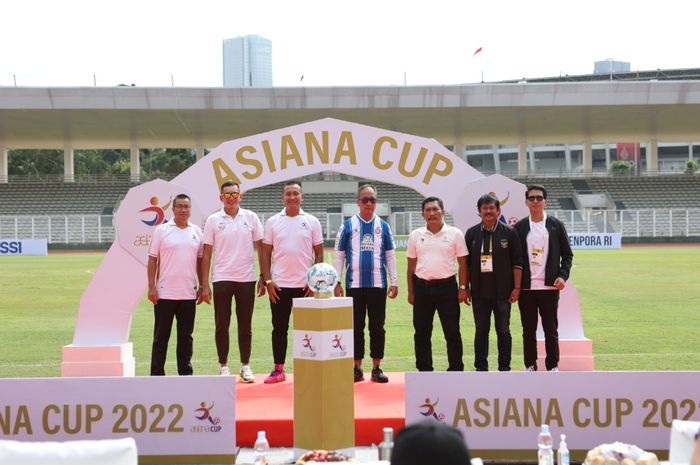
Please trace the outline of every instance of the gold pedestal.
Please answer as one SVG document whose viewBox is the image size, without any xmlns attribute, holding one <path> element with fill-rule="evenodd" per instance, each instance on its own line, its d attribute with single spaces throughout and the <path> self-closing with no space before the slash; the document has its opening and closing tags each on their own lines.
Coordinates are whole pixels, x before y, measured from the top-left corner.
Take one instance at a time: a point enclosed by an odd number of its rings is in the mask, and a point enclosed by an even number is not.
<svg viewBox="0 0 700 465">
<path fill-rule="evenodd" d="M 324 449 L 328 450 L 351 449 L 355 446 L 353 361 L 354 355 L 352 298 L 343 297 L 322 299 L 308 298 L 294 298 L 293 308 L 294 396 L 294 447 L 298 450 Z"/>
</svg>

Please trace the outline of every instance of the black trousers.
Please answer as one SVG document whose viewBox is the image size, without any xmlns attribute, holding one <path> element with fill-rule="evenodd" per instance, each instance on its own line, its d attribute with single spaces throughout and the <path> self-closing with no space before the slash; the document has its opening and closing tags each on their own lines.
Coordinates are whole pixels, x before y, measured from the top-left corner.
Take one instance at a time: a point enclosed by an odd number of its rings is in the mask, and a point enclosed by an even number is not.
<svg viewBox="0 0 700 465">
<path fill-rule="evenodd" d="M 547 371 L 557 367 L 559 360 L 558 329 L 558 314 L 559 290 L 522 290 L 518 302 L 523 330 L 523 346 L 525 367 L 536 366 L 537 358 L 537 340 L 536 335 L 538 320 L 538 313 L 541 320 L 545 338 L 546 355 L 545 364 Z"/>
<path fill-rule="evenodd" d="M 297 298 L 304 297 L 305 292 L 304 288 L 281 288 L 277 291 L 280 298 L 276 303 L 270 302 L 272 317 L 272 344 L 274 364 L 284 364 L 286 359 L 287 346 L 288 342 L 288 330 L 293 302 L 293 298 Z"/>
<path fill-rule="evenodd" d="M 176 350 L 178 375 L 193 375 L 193 370 L 191 362 L 193 351 L 193 340 L 192 335 L 194 327 L 196 307 L 196 300 L 177 300 L 159 299 L 154 307 L 154 315 L 155 319 L 151 361 L 151 376 L 165 376 L 165 364 L 172 327 L 173 319 L 177 320 L 176 326 L 177 338 Z"/>
<path fill-rule="evenodd" d="M 227 364 L 229 349 L 229 330 L 232 311 L 232 301 L 235 296 L 238 342 L 241 363 L 245 365 L 250 361 L 252 338 L 252 319 L 255 295 L 255 281 L 245 282 L 222 281 L 213 283 L 214 310 L 215 322 L 215 340 L 219 364 Z"/>
<path fill-rule="evenodd" d="M 472 298 L 472 304 L 475 327 L 474 347 L 475 357 L 474 366 L 477 371 L 488 371 L 489 337 L 491 318 L 493 312 L 497 337 L 498 355 L 498 371 L 510 371 L 512 344 L 512 339 L 509 326 L 510 320 L 511 305 L 508 299 L 482 298 Z"/>
<path fill-rule="evenodd" d="M 365 339 L 364 335 L 365 323 L 365 319 L 367 316 L 368 322 L 370 345 L 370 357 L 374 359 L 383 359 L 385 346 L 385 328 L 384 330 L 386 310 L 387 288 L 349 288 L 346 295 L 353 298 L 354 336 L 354 360 L 363 360 L 365 353 Z"/>
<path fill-rule="evenodd" d="M 460 305 L 458 301 L 458 291 L 456 279 L 454 278 L 438 284 L 429 284 L 414 275 L 413 280 L 414 301 L 413 308 L 414 342 L 416 357 L 416 368 L 420 371 L 433 371 L 432 346 L 431 340 L 434 315 L 437 310 L 446 342 L 448 362 L 448 371 L 463 371 L 464 367 L 462 358 L 463 354 L 463 348 L 460 330 Z"/>
</svg>

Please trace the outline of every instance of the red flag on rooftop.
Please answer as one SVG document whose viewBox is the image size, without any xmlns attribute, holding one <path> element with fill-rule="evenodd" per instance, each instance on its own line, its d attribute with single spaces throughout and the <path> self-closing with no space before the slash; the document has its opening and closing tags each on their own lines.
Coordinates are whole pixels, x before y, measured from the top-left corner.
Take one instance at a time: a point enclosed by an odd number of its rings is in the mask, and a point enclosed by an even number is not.
<svg viewBox="0 0 700 465">
<path fill-rule="evenodd" d="M 480 47 L 474 51 L 473 56 L 473 57 L 477 55 L 478 53 L 482 52 L 483 48 L 484 47 Z"/>
</svg>

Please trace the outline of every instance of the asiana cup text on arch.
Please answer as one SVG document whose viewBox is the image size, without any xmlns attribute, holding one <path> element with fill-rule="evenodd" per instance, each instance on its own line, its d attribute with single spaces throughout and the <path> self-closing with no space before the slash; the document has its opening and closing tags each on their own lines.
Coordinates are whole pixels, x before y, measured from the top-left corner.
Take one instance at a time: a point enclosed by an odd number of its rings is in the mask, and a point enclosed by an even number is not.
<svg viewBox="0 0 700 465">
<path fill-rule="evenodd" d="M 318 134 L 312 131 L 303 133 L 303 141 L 297 141 L 294 134 L 284 134 L 279 137 L 279 146 L 272 147 L 271 139 L 260 140 L 258 146 L 248 145 L 240 146 L 230 155 L 213 159 L 211 165 L 218 185 L 230 180 L 242 184 L 242 178 L 246 180 L 254 180 L 294 166 L 298 168 L 317 163 L 331 168 L 345 164 L 359 167 L 358 156 L 352 131 L 340 131 L 336 147 L 330 147 L 329 131 L 322 131 Z M 421 183 L 428 185 L 435 176 L 442 177 L 449 176 L 454 169 L 453 162 L 448 157 L 423 146 L 414 146 L 413 142 L 405 141 L 401 142 L 390 135 L 381 135 L 372 143 L 371 162 L 375 169 L 383 171 L 393 170 L 404 177 L 411 178 L 422 176 Z M 243 171 L 236 172 L 232 166 L 239 165 Z"/>
</svg>

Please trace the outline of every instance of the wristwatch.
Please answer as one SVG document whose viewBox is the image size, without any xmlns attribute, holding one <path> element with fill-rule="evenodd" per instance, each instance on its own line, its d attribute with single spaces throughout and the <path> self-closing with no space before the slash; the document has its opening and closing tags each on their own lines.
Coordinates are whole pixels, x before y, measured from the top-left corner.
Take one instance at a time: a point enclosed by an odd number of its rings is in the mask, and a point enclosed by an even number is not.
<svg viewBox="0 0 700 465">
<path fill-rule="evenodd" d="M 273 282 L 273 280 L 271 279 L 269 279 L 264 282 L 265 286 L 266 286 Z"/>
<path fill-rule="evenodd" d="M 461 290 L 466 290 L 466 285 L 460 285 L 459 288 Z"/>
</svg>

